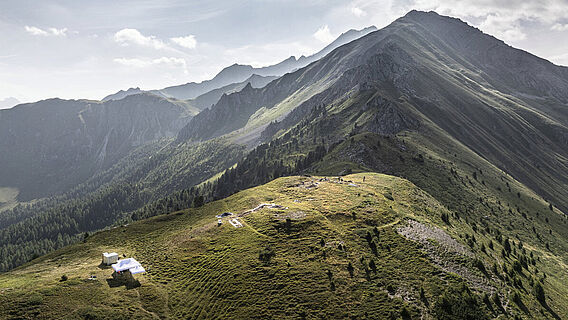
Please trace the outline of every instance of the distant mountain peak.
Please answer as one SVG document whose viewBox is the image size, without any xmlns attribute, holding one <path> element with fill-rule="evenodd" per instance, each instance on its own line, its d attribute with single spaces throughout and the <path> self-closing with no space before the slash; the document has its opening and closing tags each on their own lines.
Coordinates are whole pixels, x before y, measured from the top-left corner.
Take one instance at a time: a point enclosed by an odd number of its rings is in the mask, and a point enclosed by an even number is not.
<svg viewBox="0 0 568 320">
<path fill-rule="evenodd" d="M 139 87 L 132 88 L 132 87 L 126 90 L 121 90 L 113 94 L 107 96 L 102 99 L 101 101 L 118 100 L 125 98 L 127 96 L 135 94 L 139 94 L 143 92 Z"/>
<path fill-rule="evenodd" d="M 278 77 L 290 72 L 294 71 L 320 59 L 336 48 L 352 41 L 378 29 L 374 26 L 370 26 L 360 30 L 351 29 L 343 33 L 330 44 L 315 54 L 308 56 L 303 55 L 298 58 L 293 55 L 275 64 L 263 67 L 254 67 L 250 65 L 234 63 L 224 68 L 211 79 L 200 82 L 189 82 L 184 84 L 168 87 L 158 90 L 153 90 L 149 91 L 159 96 L 175 98 L 181 100 L 195 99 L 200 96 L 212 91 L 232 84 L 239 83 L 260 77 Z M 116 93 L 103 98 L 102 101 L 115 100 L 119 100 L 129 95 L 140 93 L 144 91 L 138 88 L 130 88 L 126 91 L 122 90 Z M 256 74 L 258 77 L 251 77 Z"/>
<path fill-rule="evenodd" d="M 244 81 L 254 74 L 265 77 L 280 76 L 303 67 L 323 57 L 334 49 L 376 30 L 378 30 L 374 25 L 360 30 L 351 29 L 341 35 L 330 44 L 315 54 L 306 57 L 302 55 L 298 58 L 293 55 L 275 64 L 263 67 L 256 67 L 235 63 L 222 69 L 213 79 L 204 81 L 200 83 L 193 82 L 182 85 L 164 88 L 160 90 L 155 90 L 165 96 L 174 97 L 178 99 L 193 99 L 212 90 L 226 86 L 233 83 L 239 83 Z"/>
</svg>

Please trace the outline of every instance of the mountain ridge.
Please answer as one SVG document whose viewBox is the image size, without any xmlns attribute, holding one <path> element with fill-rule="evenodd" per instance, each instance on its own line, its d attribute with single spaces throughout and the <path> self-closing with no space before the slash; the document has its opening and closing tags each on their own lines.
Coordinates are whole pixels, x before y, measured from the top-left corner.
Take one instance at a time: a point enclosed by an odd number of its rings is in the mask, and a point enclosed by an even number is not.
<svg viewBox="0 0 568 320">
<path fill-rule="evenodd" d="M 296 60 L 296 56 L 291 56 L 276 64 L 262 67 L 256 67 L 235 63 L 232 65 L 224 68 L 211 79 L 200 82 L 191 82 L 184 84 L 149 91 L 161 96 L 176 98 L 181 100 L 194 99 L 201 95 L 213 90 L 235 83 L 240 83 L 255 74 L 266 77 L 277 76 L 281 76 L 304 66 L 322 57 L 338 46 L 351 41 L 368 33 L 376 30 L 376 27 L 370 26 L 360 30 L 350 29 L 339 36 L 331 43 L 313 55 L 307 56 L 302 56 Z M 134 88 L 104 97 L 103 101 L 109 97 L 115 95 L 122 96 L 129 91 L 140 92 Z"/>
<path fill-rule="evenodd" d="M 170 312 L 177 317 L 258 315 L 290 317 L 347 316 L 388 318 L 426 315 L 443 319 L 465 314 L 462 308 L 473 307 L 477 318 L 562 318 L 567 314 L 568 244 L 567 193 L 568 169 L 566 139 L 568 120 L 564 92 L 568 85 L 562 68 L 509 46 L 459 20 L 426 12 L 411 12 L 390 25 L 336 48 L 319 60 L 255 89 L 249 82 L 238 92 L 223 95 L 215 105 L 200 112 L 179 132 L 176 140 L 154 153 L 140 150 L 115 168 L 123 184 L 104 185 L 106 199 L 96 194 L 82 202 L 61 204 L 69 212 L 87 212 L 87 221 L 101 208 L 104 218 L 124 227 L 97 234 L 93 239 L 34 261 L 0 279 L 19 293 L 10 296 L 6 303 L 14 314 L 29 314 L 25 307 L 42 297 L 46 304 L 29 310 L 53 310 L 49 297 L 31 289 L 34 283 L 68 294 L 67 283 L 57 281 L 60 273 L 70 270 L 74 286 L 94 265 L 43 273 L 45 281 L 29 279 L 43 263 L 56 264 L 61 255 L 81 262 L 80 248 L 90 248 L 89 261 L 96 261 L 103 248 L 115 245 L 125 252 L 140 255 L 152 271 L 135 293 L 153 292 L 153 297 L 176 297 L 159 309 L 166 318 Z M 301 298 L 307 309 L 303 314 L 286 314 L 286 303 L 271 303 L 286 293 L 306 290 L 298 279 L 315 280 L 311 288 L 317 288 L 317 302 L 312 304 Z M 65 234 L 62 240 L 39 232 L 25 235 L 26 239 L 38 238 L 45 242 L 68 243 L 68 237 L 79 238 L 91 225 L 82 223 L 82 215 L 72 216 L 78 225 L 53 228 Z M 264 299 L 239 305 L 223 302 L 242 286 L 264 288 L 272 282 L 282 286 L 263 291 Z M 238 216 L 261 203 L 276 203 L 292 209 L 287 216 L 268 209 L 246 216 Z M 224 222 L 218 227 L 213 213 L 233 212 L 244 227 L 236 228 Z M 436 246 L 441 238 L 457 245 L 466 256 L 455 255 Z M 162 180 L 159 199 L 146 200 L 130 197 L 129 193 L 146 196 L 156 191 L 151 186 Z M 20 232 L 39 229 L 25 219 L 9 227 Z M 155 227 L 169 221 L 176 230 L 164 239 Z M 11 253 L 21 244 L 9 242 L 1 248 L 17 263 L 23 258 Z M 357 303 L 334 310 L 334 297 Z M 122 293 L 123 288 L 108 288 L 103 284 L 97 293 Z M 451 291 L 426 282 L 438 279 L 440 284 L 457 284 Z M 387 180 L 394 184 L 367 188 L 374 179 Z M 153 308 L 133 294 L 131 305 Z M 396 273 L 418 263 L 424 267 L 414 272 Z M 107 304 L 98 308 L 67 312 L 105 312 Z M 13 234 L 2 228 L 0 237 L 13 242 Z M 207 175 L 189 178 L 195 171 L 208 171 Z M 65 216 L 55 209 L 49 213 L 63 220 Z M 357 277 L 349 275 L 349 261 Z M 133 221 L 166 214 L 137 223 Z M 236 270 L 247 270 L 231 278 Z M 17 274 L 20 282 L 9 282 Z M 370 315 L 356 313 L 364 308 Z M 225 291 L 227 282 L 236 284 Z M 38 222 L 50 216 L 38 215 Z M 432 232 L 437 228 L 447 234 Z M 108 235 L 115 242 L 105 242 Z M 381 176 L 377 172 L 398 176 Z"/>
<path fill-rule="evenodd" d="M 27 200 L 42 197 L 67 190 L 79 182 L 86 180 L 92 173 L 105 168 L 137 146 L 156 139 L 176 136 L 177 132 L 196 112 L 182 103 L 174 103 L 166 99 L 150 94 L 143 93 L 126 97 L 122 100 L 111 100 L 104 102 L 85 100 L 65 100 L 56 98 L 44 100 L 34 103 L 21 104 L 13 108 L 0 111 L 0 136 L 4 137 L 0 143 L 3 152 L 0 156 L 2 183 L 20 189 L 20 200 Z M 61 174 L 68 179 L 56 178 Z"/>
</svg>

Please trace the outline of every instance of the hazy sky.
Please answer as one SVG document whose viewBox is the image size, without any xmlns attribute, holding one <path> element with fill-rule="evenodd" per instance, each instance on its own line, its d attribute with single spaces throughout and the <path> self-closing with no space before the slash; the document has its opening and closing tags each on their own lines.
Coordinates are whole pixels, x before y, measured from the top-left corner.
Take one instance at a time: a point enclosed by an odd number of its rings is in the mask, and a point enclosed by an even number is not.
<svg viewBox="0 0 568 320">
<path fill-rule="evenodd" d="M 404 1 L 374 0 L 341 1 L 337 0 L 266 0 L 262 1 L 212 0 L 207 1 L 169 0 L 162 1 L 72 0 L 0 0 L 0 100 L 11 96 L 25 102 L 52 97 L 99 99 L 118 90 L 137 86 L 143 89 L 151 89 L 211 78 L 224 67 L 234 63 L 262 66 L 278 62 L 292 55 L 312 54 L 322 48 L 341 33 L 351 28 L 359 29 L 371 25 L 381 28 L 412 9 L 434 10 L 441 14 L 455 16 L 513 45 L 550 60 L 557 64 L 568 65 L 568 0 L 408 0 Z"/>
</svg>

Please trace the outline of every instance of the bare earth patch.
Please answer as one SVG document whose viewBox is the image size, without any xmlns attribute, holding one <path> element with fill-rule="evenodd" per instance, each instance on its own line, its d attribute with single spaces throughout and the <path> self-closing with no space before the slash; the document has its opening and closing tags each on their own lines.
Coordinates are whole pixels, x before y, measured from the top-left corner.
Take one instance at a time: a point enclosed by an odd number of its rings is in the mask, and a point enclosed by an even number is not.
<svg viewBox="0 0 568 320">
<path fill-rule="evenodd" d="M 398 233 L 405 236 L 406 238 L 417 242 L 421 244 L 424 250 L 433 263 L 448 273 L 454 273 L 465 279 L 474 287 L 483 291 L 492 293 L 496 290 L 489 282 L 486 278 L 479 276 L 467 267 L 463 265 L 463 257 L 471 258 L 475 256 L 467 247 L 461 244 L 451 237 L 440 228 L 425 225 L 419 222 L 412 220 L 407 220 L 407 225 L 397 229 Z"/>
</svg>

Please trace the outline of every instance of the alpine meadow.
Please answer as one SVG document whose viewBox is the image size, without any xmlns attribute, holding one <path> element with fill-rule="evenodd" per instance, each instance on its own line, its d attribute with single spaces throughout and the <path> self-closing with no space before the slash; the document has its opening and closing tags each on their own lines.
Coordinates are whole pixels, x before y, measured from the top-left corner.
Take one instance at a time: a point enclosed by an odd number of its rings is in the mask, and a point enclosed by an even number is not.
<svg viewBox="0 0 568 320">
<path fill-rule="evenodd" d="M 0 5 L 0 26 L 19 22 L 19 31 L 36 41 L 35 48 L 21 40 L 0 50 L 0 72 L 44 72 L 55 84 L 45 83 L 46 88 L 59 87 L 76 98 L 49 98 L 0 109 L 0 319 L 568 319 L 568 68 L 517 48 L 489 33 L 481 15 L 505 18 L 498 12 L 453 14 L 470 4 L 432 11 L 405 9 L 407 13 L 383 24 L 381 11 L 362 10 L 364 1 L 353 1 L 346 13 L 338 14 L 336 1 L 291 3 L 236 1 L 213 13 L 214 4 L 132 1 L 103 19 L 100 5 L 52 0 L 48 11 L 27 16 L 28 8 L 15 2 Z M 96 71 L 106 80 L 88 85 L 106 87 L 130 75 L 141 84 L 97 99 L 77 97 L 71 76 L 97 80 Z M 524 29 L 536 49 L 560 33 L 568 41 L 567 14 L 549 31 L 526 31 L 541 21 L 535 15 L 514 25 Z M 150 90 L 146 84 L 161 79 L 191 79 L 213 62 L 217 64 L 232 61 L 212 77 Z M 11 50 L 26 48 L 46 60 L 50 67 L 17 66 Z M 328 18 L 312 37 L 300 38 L 304 24 L 288 21 L 285 7 L 309 21 Z M 46 43 L 74 42 L 78 48 L 56 54 L 36 51 Z M 302 52 L 273 64 L 251 62 L 295 50 Z M 37 90 L 15 82 L 7 86 L 18 100 L 26 100 L 19 90 Z M 75 71 L 113 56 L 112 67 Z M 358 21 L 366 26 L 339 30 L 339 21 Z M 102 35 L 115 18 L 123 22 L 115 34 Z M 66 29 L 45 17 L 62 13 Z M 74 51 L 89 55 L 85 63 L 72 61 Z M 244 32 L 246 25 L 267 22 L 267 26 L 253 25 L 256 34 Z M 81 19 L 67 17 L 66 10 L 85 13 Z M 210 19 L 219 25 L 204 36 Z M 89 53 L 89 42 L 98 42 L 101 47 Z M 224 29 L 223 46 L 213 42 Z M 190 22 L 195 31 L 179 30 Z M 278 35 L 295 38 L 286 44 Z M 86 28 L 91 16 L 97 27 Z M 568 5 L 556 7 L 568 14 Z"/>
</svg>

